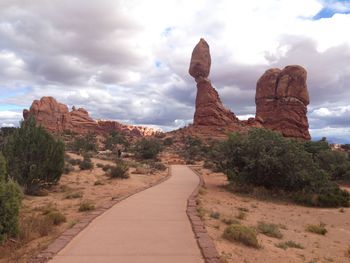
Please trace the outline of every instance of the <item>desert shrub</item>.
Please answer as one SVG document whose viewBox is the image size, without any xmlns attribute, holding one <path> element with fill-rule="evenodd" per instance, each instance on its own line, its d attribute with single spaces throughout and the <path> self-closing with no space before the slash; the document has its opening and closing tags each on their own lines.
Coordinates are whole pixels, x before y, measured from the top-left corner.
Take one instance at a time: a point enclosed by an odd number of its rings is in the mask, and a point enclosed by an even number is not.
<svg viewBox="0 0 350 263">
<path fill-rule="evenodd" d="M 312 224 L 308 225 L 307 226 L 305 230 L 308 232 L 314 233 L 320 235 L 324 235 L 328 232 L 323 223 L 318 224 L 320 225 L 316 225 Z"/>
<path fill-rule="evenodd" d="M 64 168 L 63 170 L 64 174 L 69 174 L 69 173 L 74 171 L 74 166 L 69 163 L 65 163 Z"/>
<path fill-rule="evenodd" d="M 298 201 L 308 204 L 320 206 L 347 206 L 350 198 L 350 194 L 342 190 L 336 185 L 330 182 L 329 174 L 319 166 L 316 160 L 319 149 L 324 149 L 329 144 L 326 142 L 321 142 L 316 145 L 311 143 L 306 147 L 304 143 L 298 141 L 293 139 L 288 139 L 279 134 L 269 130 L 263 129 L 251 129 L 247 135 L 235 133 L 230 135 L 228 140 L 217 145 L 212 152 L 214 161 L 218 169 L 226 173 L 228 180 L 237 185 L 246 187 L 249 191 L 250 186 L 259 187 L 263 187 L 277 193 L 284 191 L 288 193 L 298 193 L 297 197 Z M 317 197 L 317 203 L 311 202 L 311 198 L 316 195 Z"/>
<path fill-rule="evenodd" d="M 97 143 L 96 134 L 92 133 L 89 133 L 82 136 L 76 137 L 73 141 L 73 142 L 68 144 L 67 148 L 72 151 L 77 152 L 75 153 L 87 152 L 91 151 L 92 152 L 97 152 L 98 148 Z"/>
<path fill-rule="evenodd" d="M 229 225 L 236 224 L 240 224 L 240 221 L 234 218 L 225 218 L 227 217 L 221 219 L 221 220 L 224 224 Z"/>
<path fill-rule="evenodd" d="M 151 162 L 150 165 L 150 167 L 156 170 L 163 171 L 167 169 L 167 166 L 160 162 Z"/>
<path fill-rule="evenodd" d="M 192 164 L 196 161 L 204 159 L 206 157 L 207 149 L 206 145 L 203 142 L 200 138 L 188 136 L 184 138 L 184 149 L 182 153 L 182 155 L 188 164 Z"/>
<path fill-rule="evenodd" d="M 105 165 L 101 163 L 97 163 L 96 166 L 99 168 L 103 168 L 104 166 Z"/>
<path fill-rule="evenodd" d="M 45 129 L 40 126 L 38 128 L 34 118 L 29 118 L 29 120 L 21 123 L 21 127 L 14 132 L 9 138 L 4 148 L 4 155 L 7 160 L 8 176 L 18 182 L 24 189 L 27 194 L 34 194 L 38 192 L 42 189 L 57 183 L 59 180 L 62 174 L 64 166 L 64 144 L 60 141 L 55 140 Z"/>
<path fill-rule="evenodd" d="M 316 154 L 315 159 L 321 169 L 325 170 L 330 176 L 332 180 L 350 180 L 350 175 L 349 173 L 350 169 L 350 165 L 349 154 L 344 152 L 328 150 L 325 150 L 320 152 Z"/>
<path fill-rule="evenodd" d="M 107 165 L 109 164 L 105 165 L 102 167 L 102 169 L 105 173 L 106 172 L 112 168 L 112 165 Z"/>
<path fill-rule="evenodd" d="M 20 224 L 19 239 L 23 242 L 28 242 L 38 237 L 40 237 L 47 236 L 53 229 L 53 225 L 54 227 L 52 220 L 50 219 L 45 215 L 38 215 L 33 213 L 29 216 L 27 216 L 23 218 L 21 218 Z"/>
<path fill-rule="evenodd" d="M 214 219 L 220 219 L 220 213 L 215 211 L 213 211 L 212 213 L 211 211 L 210 217 Z"/>
<path fill-rule="evenodd" d="M 61 212 L 57 211 L 53 211 L 45 215 L 48 220 L 52 222 L 53 225 L 59 225 L 65 222 L 66 222 L 66 218 Z"/>
<path fill-rule="evenodd" d="M 117 162 L 116 166 L 112 166 L 109 171 L 108 174 L 111 178 L 116 178 L 125 179 L 129 178 L 128 172 L 129 168 L 127 164 L 125 162 L 121 161 L 120 161 L 118 162 Z"/>
<path fill-rule="evenodd" d="M 124 148 L 126 148 L 130 145 L 125 137 L 125 135 L 119 132 L 113 131 L 115 132 L 112 132 L 105 138 L 104 143 L 105 147 L 104 145 L 105 150 L 114 150 L 118 144 L 124 146 Z"/>
<path fill-rule="evenodd" d="M 66 199 L 74 199 L 81 198 L 83 195 L 83 193 L 79 191 L 77 192 L 75 192 L 67 193 L 65 196 Z"/>
<path fill-rule="evenodd" d="M 19 210 L 21 202 L 21 193 L 19 188 L 17 184 L 11 181 L 7 182 L 5 178 L 6 176 L 6 163 L 4 158 L 0 152 L 0 244 L 9 236 L 16 236 L 19 231 L 19 223 L 18 218 L 19 214 Z"/>
<path fill-rule="evenodd" d="M 94 166 L 94 165 L 91 160 L 90 157 L 89 157 L 86 155 L 84 155 L 83 160 L 79 165 L 79 168 L 82 170 L 92 170 Z"/>
<path fill-rule="evenodd" d="M 78 210 L 80 212 L 90 211 L 95 209 L 95 205 L 90 201 L 89 200 L 85 200 L 82 202 L 81 203 Z"/>
<path fill-rule="evenodd" d="M 171 146 L 173 143 L 173 138 L 169 137 L 165 138 L 163 141 L 163 145 L 166 146 Z"/>
<path fill-rule="evenodd" d="M 104 183 L 100 180 L 96 180 L 94 183 L 95 186 L 100 185 L 104 185 Z"/>
<path fill-rule="evenodd" d="M 146 139 L 144 138 L 136 142 L 133 148 L 135 155 L 138 159 L 155 159 L 160 151 L 162 150 L 161 144 L 160 144 L 159 140 L 155 139 Z"/>
<path fill-rule="evenodd" d="M 77 165 L 78 165 L 83 161 L 80 159 L 76 159 L 70 158 L 72 159 L 68 159 L 67 162 L 74 166 Z"/>
<path fill-rule="evenodd" d="M 286 250 L 287 248 L 291 248 L 304 249 L 304 248 L 305 247 L 300 244 L 290 240 L 289 241 L 283 242 L 281 242 L 275 245 L 276 247 Z"/>
<path fill-rule="evenodd" d="M 223 234 L 224 238 L 230 241 L 236 241 L 244 244 L 244 245 L 256 248 L 259 248 L 259 244 L 257 239 L 257 235 L 254 229 L 249 227 L 237 224 L 232 224 L 226 228 Z"/>
<path fill-rule="evenodd" d="M 283 237 L 283 236 L 279 229 L 279 226 L 275 224 L 269 223 L 268 223 L 261 221 L 262 222 L 258 222 L 257 228 L 259 232 L 267 236 L 277 238 L 279 239 Z"/>
</svg>

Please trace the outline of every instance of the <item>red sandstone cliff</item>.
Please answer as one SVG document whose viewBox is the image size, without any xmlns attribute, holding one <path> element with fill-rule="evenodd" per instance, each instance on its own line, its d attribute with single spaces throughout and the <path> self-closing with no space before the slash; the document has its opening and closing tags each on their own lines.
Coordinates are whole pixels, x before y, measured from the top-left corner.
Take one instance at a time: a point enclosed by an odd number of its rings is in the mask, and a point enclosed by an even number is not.
<svg viewBox="0 0 350 263">
<path fill-rule="evenodd" d="M 77 109 L 73 107 L 71 112 L 66 105 L 58 102 L 52 97 L 43 97 L 39 100 L 34 100 L 29 110 L 23 110 L 23 116 L 25 120 L 32 116 L 36 119 L 37 122 L 49 131 L 53 133 L 58 133 L 66 131 L 70 131 L 81 134 L 92 132 L 100 134 L 104 134 L 116 131 L 123 132 L 127 135 L 139 137 L 144 136 L 152 136 L 160 132 L 151 128 L 139 126 L 125 125 L 115 121 L 101 120 L 96 121 L 91 118 L 86 110 L 82 108 Z"/>
</svg>

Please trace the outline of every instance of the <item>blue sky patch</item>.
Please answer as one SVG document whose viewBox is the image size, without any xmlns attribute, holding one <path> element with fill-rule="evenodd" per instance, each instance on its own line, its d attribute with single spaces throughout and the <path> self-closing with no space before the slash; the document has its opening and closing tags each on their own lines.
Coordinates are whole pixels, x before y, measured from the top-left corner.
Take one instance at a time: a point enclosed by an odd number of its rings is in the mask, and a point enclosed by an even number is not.
<svg viewBox="0 0 350 263">
<path fill-rule="evenodd" d="M 330 0 L 324 0 L 326 1 L 322 1 L 324 6 L 312 19 L 314 20 L 318 20 L 324 18 L 330 18 L 335 14 L 349 14 L 350 12 L 350 0 L 340 0 L 336 1 Z"/>
</svg>

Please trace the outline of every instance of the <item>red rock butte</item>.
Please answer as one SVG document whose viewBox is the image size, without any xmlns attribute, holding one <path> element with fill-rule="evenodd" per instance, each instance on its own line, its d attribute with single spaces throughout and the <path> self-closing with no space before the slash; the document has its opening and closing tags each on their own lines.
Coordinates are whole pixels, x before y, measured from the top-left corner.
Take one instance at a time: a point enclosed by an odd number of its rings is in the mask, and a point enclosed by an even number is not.
<svg viewBox="0 0 350 263">
<path fill-rule="evenodd" d="M 152 136 L 160 132 L 151 128 L 139 126 L 135 126 L 122 124 L 116 121 L 100 120 L 95 121 L 90 117 L 88 112 L 83 108 L 76 109 L 73 105 L 72 111 L 69 111 L 67 105 L 58 102 L 52 97 L 43 97 L 39 100 L 34 100 L 29 110 L 23 110 L 23 116 L 25 121 L 31 116 L 33 116 L 39 124 L 52 133 L 61 133 L 67 131 L 71 131 L 80 134 L 85 134 L 89 132 L 93 132 L 99 134 L 104 134 L 116 131 L 125 133 L 127 135 L 136 137 L 147 136 Z"/>
<path fill-rule="evenodd" d="M 189 70 L 189 74 L 194 77 L 197 84 L 197 92 L 193 125 L 189 126 L 186 132 L 195 135 L 215 135 L 215 133 L 225 133 L 234 131 L 243 132 L 252 127 L 264 127 L 282 133 L 284 136 L 310 140 L 310 135 L 308 130 L 307 107 L 309 103 L 309 97 L 306 82 L 307 73 L 305 69 L 300 66 L 294 65 L 285 67 L 283 70 L 277 69 L 268 69 L 257 82 L 256 91 L 256 116 L 245 121 L 240 121 L 233 112 L 226 108 L 221 101 L 218 93 L 212 85 L 208 78 L 210 73 L 211 59 L 209 45 L 202 37 L 199 42 L 195 47 L 192 53 Z"/>
</svg>

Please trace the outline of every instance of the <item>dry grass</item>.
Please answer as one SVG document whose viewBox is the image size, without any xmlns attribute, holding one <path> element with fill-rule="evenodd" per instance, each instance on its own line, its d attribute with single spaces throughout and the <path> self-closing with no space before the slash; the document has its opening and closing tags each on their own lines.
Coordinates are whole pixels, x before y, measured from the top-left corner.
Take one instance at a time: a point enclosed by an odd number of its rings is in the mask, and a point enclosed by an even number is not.
<svg viewBox="0 0 350 263">
<path fill-rule="evenodd" d="M 307 226 L 305 230 L 308 232 L 313 233 L 320 235 L 324 235 L 328 232 L 326 228 L 325 229 L 325 224 L 321 223 L 319 225 L 315 225 L 311 224 Z"/>
<path fill-rule="evenodd" d="M 281 239 L 283 236 L 280 230 L 279 231 L 279 226 L 275 224 L 271 223 L 267 223 L 263 221 L 259 221 L 261 222 L 258 222 L 257 228 L 259 232 L 267 236 L 276 238 Z"/>
<path fill-rule="evenodd" d="M 281 242 L 275 245 L 276 247 L 286 250 L 287 248 L 291 248 L 304 249 L 304 247 L 300 244 L 290 240 L 289 241 L 283 242 Z"/>
<path fill-rule="evenodd" d="M 254 229 L 250 227 L 245 226 L 236 224 L 232 224 L 226 228 L 223 234 L 223 237 L 228 240 L 232 242 L 232 241 L 236 241 L 248 246 L 256 248 L 260 248 L 259 243 L 257 239 L 257 235 Z"/>
</svg>

